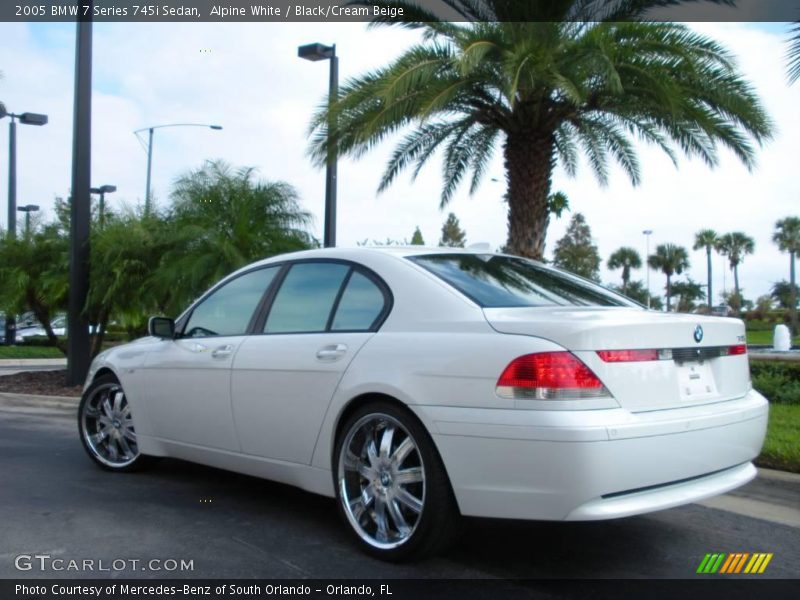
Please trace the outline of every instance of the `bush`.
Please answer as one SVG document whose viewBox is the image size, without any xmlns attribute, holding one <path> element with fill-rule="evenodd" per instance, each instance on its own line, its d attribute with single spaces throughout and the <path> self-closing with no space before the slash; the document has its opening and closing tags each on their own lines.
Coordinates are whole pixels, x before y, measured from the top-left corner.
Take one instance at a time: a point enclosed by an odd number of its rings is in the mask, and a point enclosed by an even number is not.
<svg viewBox="0 0 800 600">
<path fill-rule="evenodd" d="M 800 404 L 800 362 L 768 361 L 750 361 L 750 368 L 754 388 L 764 395 L 771 403 L 782 404 Z"/>
</svg>

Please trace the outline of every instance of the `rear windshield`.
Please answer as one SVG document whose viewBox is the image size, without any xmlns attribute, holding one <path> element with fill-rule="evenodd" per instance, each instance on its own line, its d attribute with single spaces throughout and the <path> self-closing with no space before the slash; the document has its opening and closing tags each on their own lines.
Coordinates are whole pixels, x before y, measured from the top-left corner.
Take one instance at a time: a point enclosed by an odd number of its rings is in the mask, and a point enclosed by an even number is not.
<svg viewBox="0 0 800 600">
<path fill-rule="evenodd" d="M 436 275 L 484 308 L 503 307 L 574 306 L 610 306 L 641 307 L 639 304 L 605 288 L 576 276 L 521 258 L 495 255 L 457 254 L 433 254 L 407 257 L 412 261 Z"/>
</svg>

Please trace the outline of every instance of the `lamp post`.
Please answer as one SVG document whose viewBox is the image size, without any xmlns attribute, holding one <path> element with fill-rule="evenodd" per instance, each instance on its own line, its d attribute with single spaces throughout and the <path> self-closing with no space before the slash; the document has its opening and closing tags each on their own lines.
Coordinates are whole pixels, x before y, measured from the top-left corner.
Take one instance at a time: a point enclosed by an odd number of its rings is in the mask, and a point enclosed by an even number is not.
<svg viewBox="0 0 800 600">
<path fill-rule="evenodd" d="M 104 185 L 97 188 L 90 188 L 90 193 L 99 195 L 99 226 L 101 230 L 104 226 L 104 212 L 105 206 L 104 201 L 104 197 L 106 193 L 112 193 L 117 190 L 116 186 L 112 185 Z"/>
<path fill-rule="evenodd" d="M 336 119 L 329 110 L 328 135 L 329 140 L 327 158 L 326 177 L 325 217 L 323 243 L 325 247 L 334 247 L 336 243 L 336 215 L 337 193 L 337 171 L 338 151 L 335 138 L 331 142 L 331 135 L 335 136 L 336 126 Z M 313 43 L 298 47 L 298 57 L 311 61 L 330 60 L 329 78 L 329 108 L 338 97 L 338 61 L 335 44 L 329 47 L 319 43 Z"/>
<path fill-rule="evenodd" d="M 154 130 L 157 129 L 171 127 L 204 127 L 216 130 L 222 130 L 222 126 L 211 124 L 189 123 L 172 123 L 142 128 L 134 131 L 138 138 L 139 133 L 146 131 L 148 132 L 147 153 L 147 166 L 146 183 L 145 206 L 145 214 L 149 215 L 151 200 L 151 180 L 152 164 L 153 142 Z"/>
<path fill-rule="evenodd" d="M 16 118 L 21 124 L 40 126 L 45 125 L 48 121 L 47 115 L 35 113 L 25 113 L 17 114 L 8 112 L 4 104 L 0 102 L 0 119 L 10 116 L 9 131 L 9 163 L 8 186 L 8 234 L 13 240 L 16 236 L 16 215 L 17 211 L 16 202 Z M 5 339 L 7 345 L 13 345 L 16 338 L 16 324 L 13 316 L 7 314 L 5 326 Z"/>
<path fill-rule="evenodd" d="M 650 309 L 651 305 L 650 282 L 649 250 L 649 244 L 650 236 L 654 231 L 650 229 L 646 229 L 641 232 L 646 236 L 646 251 L 645 262 L 646 268 L 647 302 L 647 308 Z"/>
<path fill-rule="evenodd" d="M 30 235 L 30 213 L 39 211 L 40 207 L 37 205 L 30 204 L 26 205 L 17 207 L 17 211 L 25 213 L 25 239 L 29 239 Z"/>
</svg>

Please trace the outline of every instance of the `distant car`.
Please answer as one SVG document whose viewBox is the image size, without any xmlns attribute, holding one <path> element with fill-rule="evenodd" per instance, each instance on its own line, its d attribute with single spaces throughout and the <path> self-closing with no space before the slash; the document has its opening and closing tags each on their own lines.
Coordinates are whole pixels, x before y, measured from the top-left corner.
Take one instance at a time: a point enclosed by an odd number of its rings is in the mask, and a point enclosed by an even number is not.
<svg viewBox="0 0 800 600">
<path fill-rule="evenodd" d="M 726 317 L 730 316 L 732 311 L 729 306 L 725 305 L 718 305 L 712 307 L 711 315 L 721 317 Z"/>
<path fill-rule="evenodd" d="M 91 459 L 109 471 L 126 471 L 141 467 L 153 456 L 171 456 L 282 482 L 336 498 L 338 507 L 356 542 L 368 553 L 392 561 L 436 551 L 457 531 L 459 515 L 542 520 L 592 520 L 616 518 L 673 507 L 732 490 L 752 479 L 767 425 L 767 401 L 751 387 L 742 321 L 650 311 L 600 286 L 550 267 L 517 257 L 465 250 L 388 247 L 314 250 L 279 256 L 250 265 L 223 279 L 177 318 L 151 317 L 148 337 L 104 351 L 92 362 L 78 413 L 80 438 Z"/>
<path fill-rule="evenodd" d="M 47 336 L 47 333 L 45 329 L 42 325 L 37 323 L 36 325 L 27 327 L 21 329 L 17 329 L 17 341 L 21 342 L 25 340 L 25 338 L 37 336 Z M 55 336 L 64 336 L 66 333 L 66 316 L 58 316 L 51 321 L 51 328 Z"/>
</svg>

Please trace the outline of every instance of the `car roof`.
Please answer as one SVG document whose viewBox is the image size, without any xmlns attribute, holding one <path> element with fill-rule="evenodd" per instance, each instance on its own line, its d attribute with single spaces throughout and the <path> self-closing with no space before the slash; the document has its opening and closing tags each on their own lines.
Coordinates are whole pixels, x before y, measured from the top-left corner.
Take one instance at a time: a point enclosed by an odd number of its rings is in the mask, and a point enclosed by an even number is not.
<svg viewBox="0 0 800 600">
<path fill-rule="evenodd" d="M 361 254 L 378 254 L 399 257 L 404 257 L 418 255 L 443 254 L 472 254 L 476 255 L 499 254 L 491 251 L 488 244 L 476 244 L 466 248 L 446 247 L 429 247 L 416 245 L 366 246 L 323 248 L 311 249 L 276 255 L 250 264 L 246 268 L 291 260 L 297 260 L 315 258 L 353 258 Z"/>
</svg>

